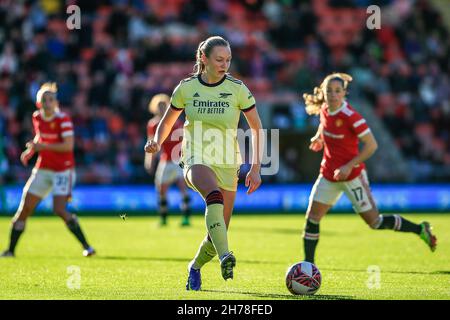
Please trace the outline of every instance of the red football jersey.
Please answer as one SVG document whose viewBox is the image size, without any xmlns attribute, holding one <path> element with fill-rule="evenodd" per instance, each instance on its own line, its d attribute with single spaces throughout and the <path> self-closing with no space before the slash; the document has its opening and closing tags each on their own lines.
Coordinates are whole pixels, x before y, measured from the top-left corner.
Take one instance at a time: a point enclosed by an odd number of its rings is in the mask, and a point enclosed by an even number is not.
<svg viewBox="0 0 450 320">
<path fill-rule="evenodd" d="M 177 162 L 181 156 L 179 151 L 175 158 L 172 158 L 172 154 L 173 150 L 176 146 L 180 144 L 179 148 L 181 149 L 182 134 L 178 134 L 175 136 L 173 136 L 174 141 L 172 141 L 172 137 L 175 130 L 179 129 L 182 130 L 183 128 L 183 123 L 181 120 L 177 120 L 174 125 L 169 135 L 163 144 L 162 143 L 161 150 L 160 161 L 172 161 Z M 152 118 L 147 125 L 147 135 L 149 138 L 154 136 L 156 132 L 157 127 L 161 118 Z"/>
<path fill-rule="evenodd" d="M 72 122 L 70 118 L 67 114 L 60 112 L 56 112 L 52 118 L 48 119 L 44 119 L 40 111 L 34 111 L 32 119 L 35 134 L 39 136 L 38 142 L 51 144 L 58 143 L 62 143 L 64 137 L 73 136 L 74 132 Z M 36 163 L 35 168 L 45 169 L 55 171 L 63 171 L 74 167 L 74 155 L 73 151 L 63 152 L 58 152 L 47 150 L 39 151 L 39 156 Z"/>
<path fill-rule="evenodd" d="M 324 144 L 324 149 L 320 172 L 322 173 L 325 178 L 331 181 L 336 181 L 334 178 L 334 171 L 347 163 L 359 154 L 359 138 L 370 132 L 370 130 L 364 118 L 357 112 L 345 101 L 341 107 L 333 112 L 329 112 L 328 106 L 324 104 L 321 109 L 320 114 L 320 122 L 323 126 L 322 137 Z M 354 167 L 352 171 L 346 180 L 348 181 L 357 177 L 365 167 L 364 162 Z"/>
</svg>

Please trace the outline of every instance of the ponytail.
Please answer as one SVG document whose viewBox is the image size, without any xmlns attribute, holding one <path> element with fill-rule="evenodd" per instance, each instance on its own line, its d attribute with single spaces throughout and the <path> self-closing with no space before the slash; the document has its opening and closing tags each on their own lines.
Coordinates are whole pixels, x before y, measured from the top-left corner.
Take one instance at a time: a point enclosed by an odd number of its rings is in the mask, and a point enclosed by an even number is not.
<svg viewBox="0 0 450 320">
<path fill-rule="evenodd" d="M 205 67 L 204 63 L 201 60 L 202 55 L 204 52 L 204 48 L 203 48 L 206 41 L 201 41 L 196 52 L 196 62 L 193 69 L 193 73 L 194 75 L 198 75 L 202 73 L 204 71 Z"/>
<path fill-rule="evenodd" d="M 318 115 L 320 112 L 321 107 L 324 102 L 324 94 L 320 87 L 315 87 L 314 89 L 314 93 L 312 94 L 303 94 L 303 98 L 306 106 L 306 110 L 307 114 L 312 115 Z"/>
<path fill-rule="evenodd" d="M 211 52 L 215 46 L 223 46 L 230 47 L 230 45 L 228 41 L 223 38 L 219 36 L 212 36 L 214 37 L 210 37 L 204 41 L 200 42 L 200 43 L 197 50 L 196 51 L 195 58 L 196 56 L 196 62 L 193 68 L 193 75 L 199 75 L 205 70 L 205 66 L 201 59 L 203 54 L 207 57 L 209 57 Z"/>
<path fill-rule="evenodd" d="M 47 82 L 43 84 L 42 84 L 36 94 L 36 105 L 39 109 L 42 105 L 42 103 L 41 101 L 44 94 L 44 93 L 49 92 L 54 93 L 52 94 L 57 94 L 57 90 L 58 91 L 56 82 Z"/>
<path fill-rule="evenodd" d="M 303 94 L 303 98 L 306 106 L 306 110 L 307 114 L 312 115 L 318 115 L 322 106 L 325 101 L 325 95 L 327 86 L 330 81 L 337 80 L 342 82 L 343 88 L 347 91 L 348 83 L 353 80 L 351 76 L 345 73 L 332 73 L 325 78 L 321 83 L 320 87 L 314 87 L 314 94 Z"/>
</svg>

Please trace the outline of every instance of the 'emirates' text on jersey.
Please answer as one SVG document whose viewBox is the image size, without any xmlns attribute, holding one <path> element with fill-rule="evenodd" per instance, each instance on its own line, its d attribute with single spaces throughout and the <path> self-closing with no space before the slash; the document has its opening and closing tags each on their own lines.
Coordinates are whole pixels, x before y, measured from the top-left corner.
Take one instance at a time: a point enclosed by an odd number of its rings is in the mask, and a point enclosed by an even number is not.
<svg viewBox="0 0 450 320">
<path fill-rule="evenodd" d="M 342 106 L 331 113 L 325 103 L 320 110 L 320 122 L 323 128 L 322 134 L 322 138 L 324 142 L 324 149 L 320 172 L 322 173 L 325 178 L 331 181 L 336 181 L 333 176 L 336 169 L 346 164 L 359 154 L 359 138 L 360 138 L 371 131 L 364 118 L 357 112 L 345 101 Z M 354 167 L 347 180 L 348 181 L 357 177 L 366 166 L 362 163 Z"/>
<path fill-rule="evenodd" d="M 62 143 L 64 138 L 69 136 L 73 136 L 74 134 L 72 121 L 68 115 L 62 112 L 56 112 L 50 119 L 44 119 L 40 111 L 34 111 L 32 119 L 35 134 L 39 136 L 38 143 L 45 143 L 49 144 Z M 39 151 L 39 155 L 34 168 L 56 171 L 64 171 L 74 167 L 74 156 L 73 151 L 59 152 L 47 150 Z"/>
<path fill-rule="evenodd" d="M 219 82 L 212 84 L 205 83 L 200 76 L 194 76 L 181 81 L 179 85 L 175 88 L 171 98 L 171 107 L 179 110 L 184 109 L 186 117 L 182 149 L 182 161 L 188 164 L 203 163 L 225 168 L 238 167 L 242 162 L 237 141 L 237 129 L 241 111 L 247 112 L 255 106 L 255 99 L 243 82 L 227 74 Z"/>
</svg>

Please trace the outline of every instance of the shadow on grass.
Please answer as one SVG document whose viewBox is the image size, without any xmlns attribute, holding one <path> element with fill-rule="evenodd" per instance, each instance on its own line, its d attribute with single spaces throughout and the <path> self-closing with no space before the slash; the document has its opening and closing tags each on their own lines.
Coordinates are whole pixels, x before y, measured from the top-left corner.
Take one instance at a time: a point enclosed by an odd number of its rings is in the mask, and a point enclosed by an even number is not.
<svg viewBox="0 0 450 320">
<path fill-rule="evenodd" d="M 434 271 L 429 273 L 430 274 L 435 274 L 446 275 L 450 275 L 450 271 Z"/>
<path fill-rule="evenodd" d="M 108 260 L 120 260 L 141 261 L 150 261 L 171 262 L 184 262 L 188 263 L 193 259 L 184 258 L 180 258 L 170 257 L 166 258 L 154 257 L 147 257 L 141 256 L 143 257 L 123 256 L 98 256 L 94 257 L 97 259 Z"/>
<path fill-rule="evenodd" d="M 291 235 L 301 235 L 303 232 L 303 225 L 296 228 L 255 228 L 239 226 L 233 226 L 232 229 L 234 231 L 242 231 L 252 233 L 261 233 L 266 234 L 271 233 Z M 321 231 L 321 236 L 332 236 L 340 234 L 341 233 L 337 232 L 326 230 L 328 231 Z"/>
<path fill-rule="evenodd" d="M 296 300 L 354 300 L 354 297 L 350 296 L 338 295 L 323 295 L 301 296 L 297 296 L 290 294 L 280 294 L 262 293 L 258 292 L 238 291 L 213 290 L 212 290 L 202 290 L 202 292 L 220 293 L 225 294 L 238 294 L 249 295 L 255 297 L 269 299 L 273 299 Z"/>
<path fill-rule="evenodd" d="M 444 270 L 426 272 L 422 271 L 407 271 L 387 270 L 381 269 L 381 272 L 384 273 L 405 274 L 415 274 L 442 275 L 450 275 L 450 271 Z M 322 271 L 329 271 L 350 272 L 360 272 L 367 273 L 367 269 L 347 269 L 327 268 L 321 268 Z"/>
<path fill-rule="evenodd" d="M 109 260 L 115 260 L 146 261 L 150 261 L 173 262 L 185 262 L 187 263 L 189 262 L 193 259 L 191 258 L 161 257 L 147 257 L 141 256 L 143 257 L 123 256 L 101 256 L 97 255 L 94 259 Z M 239 263 L 254 264 L 268 264 L 272 265 L 277 264 L 286 264 L 283 262 L 278 263 L 271 261 L 248 260 L 239 260 Z"/>
<path fill-rule="evenodd" d="M 95 259 L 105 260 L 142 261 L 174 262 L 183 262 L 188 263 L 193 259 L 189 258 L 165 257 L 147 257 L 143 256 L 139 257 L 129 256 L 104 256 L 96 255 Z M 382 269 L 381 271 L 382 273 L 405 274 L 412 274 L 445 275 L 450 275 L 450 270 L 442 270 L 426 272 L 422 271 L 408 271 L 386 270 Z M 356 272 L 367 273 L 367 269 L 356 269 L 324 268 L 320 268 L 322 272 L 326 271 L 349 272 Z M 258 260 L 239 260 L 239 263 L 254 264 L 268 264 L 272 265 L 277 264 L 281 264 L 285 265 L 285 262 L 264 261 Z"/>
</svg>

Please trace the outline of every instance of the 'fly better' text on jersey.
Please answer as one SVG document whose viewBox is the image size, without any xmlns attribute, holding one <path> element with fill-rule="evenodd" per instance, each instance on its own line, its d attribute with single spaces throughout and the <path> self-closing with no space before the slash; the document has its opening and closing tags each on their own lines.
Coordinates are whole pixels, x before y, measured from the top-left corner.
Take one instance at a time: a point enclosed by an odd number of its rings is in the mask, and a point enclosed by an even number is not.
<svg viewBox="0 0 450 320">
<path fill-rule="evenodd" d="M 205 83 L 200 76 L 195 76 L 182 80 L 173 93 L 171 99 L 171 107 L 178 110 L 184 109 L 186 116 L 184 127 L 184 132 L 181 161 L 189 165 L 203 163 L 225 168 L 238 167 L 242 162 L 237 141 L 237 128 L 241 111 L 246 112 L 255 107 L 255 99 L 243 82 L 227 74 L 219 82 L 212 84 Z"/>
</svg>

